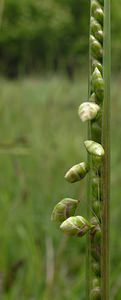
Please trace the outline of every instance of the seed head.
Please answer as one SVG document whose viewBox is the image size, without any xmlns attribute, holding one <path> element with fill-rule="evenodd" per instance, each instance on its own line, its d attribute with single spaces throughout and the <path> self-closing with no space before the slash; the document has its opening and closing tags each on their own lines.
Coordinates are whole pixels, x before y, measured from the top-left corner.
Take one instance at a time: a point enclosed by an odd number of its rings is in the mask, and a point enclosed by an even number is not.
<svg viewBox="0 0 121 300">
<path fill-rule="evenodd" d="M 97 216 L 99 219 L 100 217 L 100 207 L 101 209 L 100 202 L 98 201 L 93 201 L 92 207 L 94 212 Z"/>
<path fill-rule="evenodd" d="M 104 81 L 102 77 L 101 73 L 97 67 L 96 67 L 92 75 L 92 84 L 94 91 L 96 95 L 100 101 L 103 101 L 104 93 Z"/>
<path fill-rule="evenodd" d="M 93 14 L 96 20 L 102 24 L 103 26 L 104 14 L 104 13 L 101 7 L 97 7 L 94 11 L 94 14 Z"/>
<path fill-rule="evenodd" d="M 99 278 L 95 277 L 92 282 L 93 289 L 94 288 L 99 287 L 100 283 Z"/>
<path fill-rule="evenodd" d="M 94 227 L 93 225 L 84 218 L 81 216 L 73 216 L 75 217 L 71 217 L 66 220 L 61 224 L 60 229 L 66 234 L 70 236 L 76 236 L 80 237 L 84 235 L 90 230 Z"/>
<path fill-rule="evenodd" d="M 68 198 L 66 198 L 62 200 L 54 207 L 51 217 L 52 222 L 53 221 L 60 222 L 60 223 L 67 219 L 69 217 L 74 215 L 79 202 L 79 201 L 74 199 Z"/>
<path fill-rule="evenodd" d="M 99 105 L 96 104 L 91 102 L 86 102 L 82 103 L 79 107 L 78 113 L 80 118 L 82 122 L 84 122 L 88 120 L 92 120 L 92 119 L 96 118 L 97 115 L 100 109 Z"/>
<path fill-rule="evenodd" d="M 89 170 L 89 169 L 86 163 L 85 162 L 81 162 L 83 163 L 80 163 L 76 165 L 75 165 L 71 168 L 67 172 L 65 175 L 65 178 L 68 182 L 73 183 L 79 181 L 86 176 L 86 175 Z"/>
<path fill-rule="evenodd" d="M 100 262 L 93 262 L 92 267 L 92 269 L 94 273 L 96 276 L 100 276 L 101 269 L 100 266 Z"/>
<path fill-rule="evenodd" d="M 103 68 L 102 65 L 99 61 L 95 59 L 95 61 L 94 59 L 92 63 L 93 71 L 94 71 L 96 67 L 97 67 L 101 74 L 101 76 L 103 72 Z"/>
<path fill-rule="evenodd" d="M 98 2 L 94 0 L 91 1 L 91 5 L 92 15 L 94 13 L 96 9 L 100 8 L 100 6 Z"/>
<path fill-rule="evenodd" d="M 104 35 L 103 37 L 103 32 L 100 28 L 100 30 L 98 30 L 95 34 L 96 39 L 100 41 L 100 43 L 103 43 L 103 39 Z"/>
<path fill-rule="evenodd" d="M 88 152 L 88 153 L 98 157 L 103 157 L 104 155 L 104 150 L 101 144 L 95 142 L 91 140 L 88 140 L 84 142 L 84 144 L 86 148 L 86 149 Z"/>
<path fill-rule="evenodd" d="M 96 38 L 95 34 L 98 32 L 96 31 L 102 30 L 102 28 L 100 24 L 98 23 L 94 17 L 91 17 L 91 31 L 92 33 Z"/>
<path fill-rule="evenodd" d="M 90 299 L 93 300 L 101 300 L 101 291 L 100 287 L 95 287 L 95 288 L 91 290 L 91 294 L 90 297 L 91 295 Z"/>
<path fill-rule="evenodd" d="M 102 58 L 103 50 L 101 45 L 100 42 L 99 43 L 93 35 L 91 35 L 90 38 L 91 49 L 91 53 L 94 58 L 98 59 Z"/>
</svg>

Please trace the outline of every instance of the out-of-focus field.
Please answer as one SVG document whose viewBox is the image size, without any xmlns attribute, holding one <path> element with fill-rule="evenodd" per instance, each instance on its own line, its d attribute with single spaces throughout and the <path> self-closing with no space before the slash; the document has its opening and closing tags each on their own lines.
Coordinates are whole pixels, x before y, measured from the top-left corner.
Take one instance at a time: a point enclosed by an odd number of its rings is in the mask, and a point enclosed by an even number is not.
<svg viewBox="0 0 121 300">
<path fill-rule="evenodd" d="M 55 224 L 51 224 L 50 217 L 53 206 L 64 197 L 80 198 L 81 202 L 78 213 L 86 216 L 86 182 L 85 178 L 81 183 L 71 185 L 64 180 L 64 174 L 66 170 L 74 164 L 86 159 L 86 153 L 83 145 L 83 141 L 86 137 L 86 125 L 81 124 L 77 114 L 79 103 L 87 99 L 87 81 L 81 76 L 72 82 L 60 77 L 49 76 L 44 79 L 27 79 L 10 82 L 0 79 L 0 114 L 0 298 L 4 300 L 85 300 L 85 262 L 86 242 L 86 238 L 78 239 L 74 238 L 70 239 L 66 239 Z M 112 105 L 111 109 L 112 113 L 111 126 L 111 222 L 110 247 L 111 267 L 110 271 L 111 293 L 110 299 L 121 300 L 121 240 L 120 236 L 121 222 L 121 203 L 120 199 L 121 187 L 121 78 L 118 77 L 112 80 Z"/>
</svg>

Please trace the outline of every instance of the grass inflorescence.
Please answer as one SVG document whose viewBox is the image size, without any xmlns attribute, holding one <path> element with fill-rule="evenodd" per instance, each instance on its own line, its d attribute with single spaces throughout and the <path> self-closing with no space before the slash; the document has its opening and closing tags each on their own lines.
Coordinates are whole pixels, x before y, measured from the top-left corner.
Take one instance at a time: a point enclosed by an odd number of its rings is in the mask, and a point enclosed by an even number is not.
<svg viewBox="0 0 121 300">
<path fill-rule="evenodd" d="M 109 219 L 109 193 L 110 189 L 109 168 L 110 163 L 109 146 L 109 139 L 110 99 L 110 1 L 96 0 L 91 0 L 90 11 L 90 32 L 89 43 L 90 47 L 89 56 L 89 86 L 88 101 L 87 101 L 80 105 L 78 112 L 80 118 L 82 122 L 88 121 L 88 140 L 84 141 L 85 148 L 88 153 L 88 162 L 78 162 L 78 164 L 74 165 L 66 172 L 65 179 L 70 183 L 74 183 L 83 179 L 89 172 L 88 179 L 89 177 L 88 196 L 88 220 L 80 216 L 75 216 L 76 211 L 71 211 L 71 214 L 65 218 L 65 212 L 68 208 L 68 202 L 66 205 L 65 211 L 63 211 L 64 219 L 60 227 L 67 235 L 83 237 L 89 230 L 88 247 L 88 291 L 87 299 L 92 300 L 109 300 Z M 55 218 L 57 222 L 60 207 L 56 204 L 56 212 L 57 216 Z"/>
</svg>

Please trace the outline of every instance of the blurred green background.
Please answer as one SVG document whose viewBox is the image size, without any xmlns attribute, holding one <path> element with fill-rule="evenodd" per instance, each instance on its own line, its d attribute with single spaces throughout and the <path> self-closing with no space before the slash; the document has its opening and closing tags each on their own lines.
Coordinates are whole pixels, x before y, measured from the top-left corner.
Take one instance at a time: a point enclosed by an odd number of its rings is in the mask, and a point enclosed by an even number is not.
<svg viewBox="0 0 121 300">
<path fill-rule="evenodd" d="M 80 198 L 81 204 L 78 213 L 86 216 L 86 180 L 78 184 L 71 185 L 64 181 L 64 173 L 71 166 L 86 158 L 83 141 L 87 133 L 86 125 L 82 125 L 77 115 L 78 105 L 87 98 L 88 84 L 88 46 L 89 24 L 89 7 L 90 1 L 80 0 L 0 0 L 0 171 L 0 299 L 5 300 L 85 300 L 85 263 L 86 239 L 65 238 L 56 225 L 51 223 L 50 218 L 53 206 L 64 197 Z M 111 91 L 112 96 L 111 111 L 111 202 L 110 251 L 111 265 L 110 270 L 111 300 L 121 300 L 121 248 L 120 229 L 121 215 L 120 192 L 121 176 L 120 167 L 121 157 L 120 153 L 121 125 L 121 25 L 121 2 L 118 0 L 111 3 L 112 35 L 112 74 Z"/>
</svg>

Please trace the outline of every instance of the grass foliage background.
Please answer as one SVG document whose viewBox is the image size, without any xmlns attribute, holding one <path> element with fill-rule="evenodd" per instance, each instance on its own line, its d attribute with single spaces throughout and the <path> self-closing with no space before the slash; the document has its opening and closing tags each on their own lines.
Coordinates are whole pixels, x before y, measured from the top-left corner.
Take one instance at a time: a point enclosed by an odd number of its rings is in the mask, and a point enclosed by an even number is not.
<svg viewBox="0 0 121 300">
<path fill-rule="evenodd" d="M 55 224 L 51 224 L 50 217 L 54 205 L 64 197 L 80 198 L 81 204 L 78 213 L 86 216 L 86 180 L 84 179 L 80 184 L 76 183 L 72 185 L 64 181 L 64 173 L 71 166 L 87 158 L 84 148 L 83 141 L 86 135 L 86 125 L 82 125 L 78 117 L 77 112 L 78 107 L 81 102 L 87 99 L 87 80 L 80 74 L 73 83 L 64 78 L 48 75 L 48 77 L 40 79 L 35 79 L 31 78 L 12 82 L 1 79 L 0 84 L 1 95 L 0 104 L 0 225 L 0 295 L 2 300 L 78 300 L 85 300 L 85 276 L 84 272 L 85 264 L 86 238 L 78 239 L 74 238 L 66 239 Z M 121 269 L 120 256 L 121 250 L 120 227 L 120 213 L 121 209 L 120 192 L 120 184 L 121 180 L 120 163 L 121 159 L 120 152 L 120 137 L 121 133 L 120 124 L 121 107 L 120 84 L 120 75 L 116 78 L 112 79 L 112 109 L 111 132 L 111 233 L 111 269 L 110 273 L 111 291 L 111 300 L 115 299 L 120 300 L 121 294 Z M 18 143 L 13 142 L 19 137 Z M 3 147 L 3 142 L 9 145 Z"/>
</svg>

